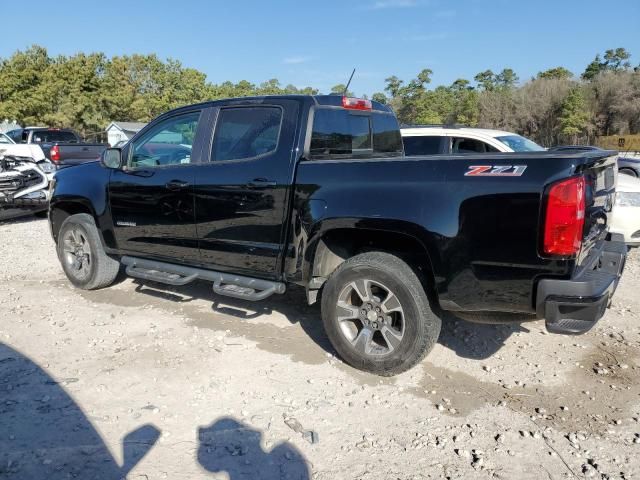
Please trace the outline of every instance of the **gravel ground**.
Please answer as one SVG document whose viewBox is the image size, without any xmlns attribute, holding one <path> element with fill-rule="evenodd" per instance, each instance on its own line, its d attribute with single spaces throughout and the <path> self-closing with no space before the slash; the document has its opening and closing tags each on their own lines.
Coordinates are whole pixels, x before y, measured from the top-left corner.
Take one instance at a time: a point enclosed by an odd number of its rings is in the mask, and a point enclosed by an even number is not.
<svg viewBox="0 0 640 480">
<path fill-rule="evenodd" d="M 256 305 L 214 296 L 206 283 L 170 289 L 125 278 L 109 289 L 87 292 L 71 288 L 58 264 L 46 221 L 29 218 L 0 225 L 0 478 L 168 479 L 281 478 L 299 479 L 548 478 L 640 478 L 640 254 L 632 252 L 613 305 L 599 325 L 586 335 L 574 337 L 547 334 L 540 322 L 509 326 L 476 325 L 453 320 L 447 323 L 437 347 L 421 365 L 398 377 L 381 379 L 355 370 L 336 360 L 321 328 L 318 308 L 305 306 L 303 292 L 294 290 Z"/>
</svg>

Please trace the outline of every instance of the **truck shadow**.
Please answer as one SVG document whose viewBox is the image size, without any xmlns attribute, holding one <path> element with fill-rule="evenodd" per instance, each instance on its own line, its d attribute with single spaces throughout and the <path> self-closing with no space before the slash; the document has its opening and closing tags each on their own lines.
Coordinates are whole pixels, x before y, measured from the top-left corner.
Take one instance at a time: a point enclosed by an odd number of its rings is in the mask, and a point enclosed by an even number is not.
<svg viewBox="0 0 640 480">
<path fill-rule="evenodd" d="M 217 420 L 209 426 L 198 428 L 198 442 L 197 459 L 202 468 L 207 472 L 216 473 L 226 472 L 230 480 L 251 479 L 276 479 L 285 478 L 293 480 L 310 480 L 310 473 L 307 461 L 300 451 L 287 442 L 280 443 L 268 451 L 262 449 L 262 433 L 230 417 L 225 417 Z"/>
<path fill-rule="evenodd" d="M 136 291 L 159 299 L 182 303 L 187 303 L 197 300 L 212 302 L 212 310 L 217 313 L 237 318 L 241 320 L 251 320 L 277 313 L 283 316 L 292 324 L 299 324 L 306 334 L 327 353 L 336 354 L 324 332 L 318 304 L 308 306 L 304 289 L 300 287 L 291 286 L 284 295 L 275 295 L 261 302 L 253 302 L 215 295 L 211 290 L 210 284 L 203 282 L 196 282 L 182 287 L 173 287 L 135 280 Z M 500 324 L 480 324 L 468 322 L 448 312 L 437 312 L 444 322 L 438 342 L 444 347 L 453 351 L 462 358 L 482 360 L 494 355 L 514 333 L 528 331 L 520 323 Z"/>
<path fill-rule="evenodd" d="M 160 432 L 154 425 L 144 425 L 126 435 L 122 443 L 124 463 L 120 465 L 112 455 L 107 446 L 81 408 L 61 385 L 77 382 L 78 378 L 54 379 L 46 371 L 24 355 L 4 344 L 0 343 L 0 479 L 43 479 L 96 478 L 108 480 L 123 479 L 148 452 L 159 438 Z"/>
</svg>

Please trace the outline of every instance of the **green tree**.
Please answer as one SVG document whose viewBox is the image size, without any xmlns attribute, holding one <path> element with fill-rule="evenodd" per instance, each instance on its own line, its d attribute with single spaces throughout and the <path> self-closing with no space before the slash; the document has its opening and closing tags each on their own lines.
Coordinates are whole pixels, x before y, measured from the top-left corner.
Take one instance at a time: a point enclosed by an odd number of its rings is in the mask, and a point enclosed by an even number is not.
<svg viewBox="0 0 640 480">
<path fill-rule="evenodd" d="M 504 68 L 500 73 L 495 76 L 495 81 L 499 88 L 510 89 L 514 88 L 519 80 L 519 78 L 513 70 L 509 68 Z"/>
<path fill-rule="evenodd" d="M 353 97 L 354 95 L 353 91 L 346 90 L 346 85 L 344 84 L 337 84 L 332 87 L 330 93 L 333 94 L 340 95 L 344 95 L 348 97 Z"/>
<path fill-rule="evenodd" d="M 617 71 L 630 68 L 630 62 L 628 61 L 632 55 L 623 48 L 617 48 L 615 49 L 606 50 L 604 57 L 605 63 L 608 70 Z"/>
<path fill-rule="evenodd" d="M 0 118 L 16 119 L 19 123 L 37 123 L 40 117 L 40 113 L 48 108 L 48 100 L 42 96 L 34 96 L 33 92 L 42 84 L 43 74 L 47 70 L 52 61 L 48 56 L 46 49 L 35 44 L 24 51 L 18 51 L 11 57 L 0 62 Z"/>
<path fill-rule="evenodd" d="M 573 73 L 567 69 L 561 66 L 553 68 L 538 73 L 536 78 L 541 79 L 570 79 L 573 77 Z"/>
<path fill-rule="evenodd" d="M 485 91 L 493 91 L 497 86 L 497 79 L 495 75 L 492 70 L 488 69 L 475 75 L 474 78 L 480 88 Z"/>
<path fill-rule="evenodd" d="M 385 83 L 386 85 L 384 90 L 390 94 L 392 98 L 399 96 L 404 82 L 394 75 L 385 79 Z"/>
<path fill-rule="evenodd" d="M 560 118 L 561 133 L 571 139 L 571 143 L 577 143 L 577 139 L 580 134 L 584 133 L 589 121 L 589 115 L 586 109 L 585 100 L 579 87 L 572 88 L 562 104 Z"/>
<path fill-rule="evenodd" d="M 387 104 L 388 102 L 387 96 L 383 93 L 381 92 L 377 92 L 372 95 L 372 100 L 378 102 L 382 104 Z"/>
</svg>

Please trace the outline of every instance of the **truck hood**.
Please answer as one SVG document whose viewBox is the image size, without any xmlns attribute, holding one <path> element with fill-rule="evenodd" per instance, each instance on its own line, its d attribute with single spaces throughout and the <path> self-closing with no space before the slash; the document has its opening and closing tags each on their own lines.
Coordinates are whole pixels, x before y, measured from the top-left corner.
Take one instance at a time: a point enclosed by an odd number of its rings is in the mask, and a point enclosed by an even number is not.
<svg viewBox="0 0 640 480">
<path fill-rule="evenodd" d="M 33 144 L 3 144 L 0 148 L 0 156 L 26 157 L 31 158 L 37 161 L 45 160 L 45 156 L 43 151 L 39 145 Z"/>
</svg>

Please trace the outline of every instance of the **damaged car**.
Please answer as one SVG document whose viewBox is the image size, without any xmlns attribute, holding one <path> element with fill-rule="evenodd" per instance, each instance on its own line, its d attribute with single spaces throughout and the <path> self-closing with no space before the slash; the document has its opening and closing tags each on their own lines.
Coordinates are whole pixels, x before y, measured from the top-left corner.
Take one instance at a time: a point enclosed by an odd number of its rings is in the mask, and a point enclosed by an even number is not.
<svg viewBox="0 0 640 480">
<path fill-rule="evenodd" d="M 45 159 L 35 159 L 31 157 L 6 156 L 0 151 L 0 221 L 31 214 L 42 215 L 46 216 L 49 198 L 49 185 L 52 179 L 54 170 L 50 162 Z"/>
</svg>

